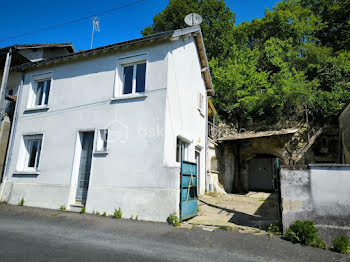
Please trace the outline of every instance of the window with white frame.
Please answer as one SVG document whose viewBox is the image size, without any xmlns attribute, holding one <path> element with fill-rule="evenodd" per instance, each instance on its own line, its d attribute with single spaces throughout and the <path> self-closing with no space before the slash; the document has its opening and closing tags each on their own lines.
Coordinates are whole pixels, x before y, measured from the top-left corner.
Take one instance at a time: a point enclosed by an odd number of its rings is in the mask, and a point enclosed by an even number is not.
<svg viewBox="0 0 350 262">
<path fill-rule="evenodd" d="M 23 169 L 24 171 L 33 170 L 38 170 L 40 158 L 42 141 L 42 135 L 26 135 L 28 136 L 23 136 L 24 146 L 24 154 Z"/>
<path fill-rule="evenodd" d="M 131 64 L 123 65 L 122 88 L 122 94 L 124 95 L 128 94 L 143 93 L 145 92 L 146 69 L 146 61 L 142 61 L 137 63 Z"/>
<path fill-rule="evenodd" d="M 186 142 L 180 138 L 178 136 L 177 140 L 176 155 L 176 162 L 181 162 L 183 160 L 188 160 L 188 151 L 190 144 Z"/>
<path fill-rule="evenodd" d="M 95 152 L 98 153 L 104 153 L 108 152 L 108 129 L 99 129 L 97 130 L 96 143 Z"/>
<path fill-rule="evenodd" d="M 34 82 L 35 86 L 34 88 L 33 107 L 42 106 L 48 105 L 49 93 L 50 93 L 51 79 L 45 79 L 43 80 L 38 80 Z"/>
</svg>

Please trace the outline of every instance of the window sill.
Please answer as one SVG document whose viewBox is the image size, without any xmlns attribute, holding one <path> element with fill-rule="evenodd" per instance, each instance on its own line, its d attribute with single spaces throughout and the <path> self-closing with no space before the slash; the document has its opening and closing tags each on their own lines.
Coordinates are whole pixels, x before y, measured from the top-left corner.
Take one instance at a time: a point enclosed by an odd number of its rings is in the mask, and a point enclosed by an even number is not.
<svg viewBox="0 0 350 262">
<path fill-rule="evenodd" d="M 46 105 L 44 106 L 39 106 L 31 108 L 27 108 L 23 111 L 25 112 L 40 111 L 44 111 L 49 109 L 50 108 Z"/>
<path fill-rule="evenodd" d="M 146 98 L 147 96 L 147 94 L 143 93 L 139 93 L 141 94 L 133 94 L 123 95 L 116 97 L 111 98 L 112 101 L 129 100 L 135 99 Z"/>
<path fill-rule="evenodd" d="M 14 170 L 13 175 L 22 176 L 36 176 L 40 174 L 39 171 L 34 171 L 36 170 L 31 171 L 27 170 L 29 171 L 15 171 Z"/>
<path fill-rule="evenodd" d="M 109 154 L 109 150 L 105 151 L 96 151 L 95 150 L 94 155 L 105 155 Z"/>
</svg>

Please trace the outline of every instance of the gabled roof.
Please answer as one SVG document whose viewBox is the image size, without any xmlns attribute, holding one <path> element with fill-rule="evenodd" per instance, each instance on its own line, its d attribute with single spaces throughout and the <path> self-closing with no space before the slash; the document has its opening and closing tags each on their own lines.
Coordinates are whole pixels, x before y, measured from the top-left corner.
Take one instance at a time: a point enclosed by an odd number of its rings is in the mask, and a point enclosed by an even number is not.
<svg viewBox="0 0 350 262">
<path fill-rule="evenodd" d="M 178 39 L 180 37 L 186 37 L 192 35 L 195 40 L 198 52 L 202 70 L 206 86 L 207 91 L 209 95 L 214 95 L 214 90 L 212 84 L 210 72 L 202 35 L 201 30 L 199 26 L 195 26 L 182 29 L 174 30 L 158 33 L 144 37 L 100 47 L 94 49 L 86 50 L 79 52 L 51 58 L 35 62 L 26 63 L 18 66 L 13 67 L 12 70 L 22 71 L 24 70 L 41 67 L 48 65 L 75 60 L 75 59 L 94 55 L 99 55 L 110 51 L 132 46 L 153 42 L 157 41 L 174 40 Z"/>
<path fill-rule="evenodd" d="M 70 53 L 74 53 L 75 51 L 73 44 L 71 42 L 67 42 L 65 43 L 48 43 L 30 44 L 24 44 L 8 46 L 9 47 L 0 48 L 0 54 L 4 52 L 7 52 L 10 48 L 19 50 L 22 49 L 39 48 L 43 48 L 62 47 L 66 47 L 69 51 Z"/>
</svg>

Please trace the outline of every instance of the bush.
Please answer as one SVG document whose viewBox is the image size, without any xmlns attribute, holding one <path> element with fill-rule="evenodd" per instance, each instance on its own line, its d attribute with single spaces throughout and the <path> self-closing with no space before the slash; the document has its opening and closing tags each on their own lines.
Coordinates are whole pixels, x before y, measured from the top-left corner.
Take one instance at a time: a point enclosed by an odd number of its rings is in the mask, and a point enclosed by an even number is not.
<svg viewBox="0 0 350 262">
<path fill-rule="evenodd" d="M 95 214 L 97 215 L 100 215 L 100 212 L 98 211 L 97 210 Z"/>
<path fill-rule="evenodd" d="M 65 211 L 66 210 L 66 206 L 65 205 L 61 205 L 63 206 L 60 206 L 59 211 Z"/>
<path fill-rule="evenodd" d="M 280 229 L 280 224 L 278 221 L 277 223 L 273 225 L 274 224 L 270 224 L 267 231 L 272 234 L 276 235 L 280 235 L 281 234 Z"/>
<path fill-rule="evenodd" d="M 174 226 L 178 226 L 180 225 L 180 221 L 176 214 L 177 213 L 172 213 L 172 215 L 171 213 L 167 219 L 167 222 L 172 225 Z"/>
<path fill-rule="evenodd" d="M 84 205 L 81 209 L 80 213 L 82 214 L 86 212 L 86 207 Z"/>
<path fill-rule="evenodd" d="M 113 218 L 117 219 L 121 219 L 122 217 L 122 212 L 120 208 L 117 210 L 116 208 L 113 215 Z"/>
<path fill-rule="evenodd" d="M 106 217 L 107 215 L 106 211 L 102 214 L 102 216 Z"/>
<path fill-rule="evenodd" d="M 286 232 L 284 236 L 285 239 L 290 241 L 293 243 L 299 243 L 306 246 L 313 246 L 318 247 L 325 248 L 325 245 L 322 240 L 318 236 L 318 231 L 315 227 L 313 221 L 304 221 L 296 220 L 290 227 Z"/>
<path fill-rule="evenodd" d="M 334 239 L 333 242 L 333 247 L 335 252 L 346 254 L 350 253 L 349 241 L 349 237 L 343 235 L 339 237 Z"/>
</svg>

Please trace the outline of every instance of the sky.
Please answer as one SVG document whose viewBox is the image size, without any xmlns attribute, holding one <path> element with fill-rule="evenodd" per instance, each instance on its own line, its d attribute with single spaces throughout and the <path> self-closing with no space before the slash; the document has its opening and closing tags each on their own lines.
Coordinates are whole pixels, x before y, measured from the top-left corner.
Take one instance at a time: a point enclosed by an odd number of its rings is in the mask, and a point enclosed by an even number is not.
<svg viewBox="0 0 350 262">
<path fill-rule="evenodd" d="M 1 0 L 1 11 L 0 22 L 1 26 L 0 35 L 0 48 L 16 44 L 47 43 L 51 43 L 72 42 L 76 50 L 85 49 L 90 49 L 92 25 L 92 18 L 85 19 L 78 22 L 61 26 L 48 30 L 13 39 L 8 39 L 14 36 L 42 29 L 92 15 L 107 10 L 123 6 L 139 0 L 62 0 L 58 1 L 38 0 Z M 145 27 L 152 24 L 153 16 L 163 10 L 168 3 L 168 0 L 144 0 L 131 6 L 98 16 L 100 23 L 100 32 L 96 32 L 94 36 L 93 48 L 141 37 L 141 30 Z M 275 4 L 276 0 L 226 0 L 225 2 L 236 15 L 236 24 L 245 21 L 249 21 L 257 17 L 262 17 L 266 8 L 271 9 Z"/>
</svg>

